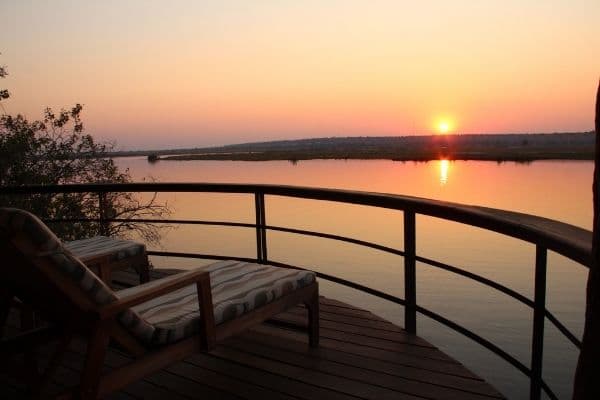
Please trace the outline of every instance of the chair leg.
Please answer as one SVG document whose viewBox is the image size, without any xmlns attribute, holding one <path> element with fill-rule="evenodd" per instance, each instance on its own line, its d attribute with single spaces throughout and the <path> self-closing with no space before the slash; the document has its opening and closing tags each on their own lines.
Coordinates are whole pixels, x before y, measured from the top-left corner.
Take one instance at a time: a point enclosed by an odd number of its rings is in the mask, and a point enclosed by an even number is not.
<svg viewBox="0 0 600 400">
<path fill-rule="evenodd" d="M 25 364 L 30 380 L 30 387 L 33 388 L 37 385 L 37 380 L 39 377 L 39 368 L 37 360 L 36 349 L 35 347 L 30 347 L 25 350 L 24 357 Z M 20 317 L 21 331 L 24 332 L 31 331 L 36 327 L 35 314 L 34 310 L 27 304 L 23 303 L 20 313 Z"/>
<path fill-rule="evenodd" d="M 98 324 L 93 331 L 91 339 L 88 344 L 88 346 L 84 368 L 82 372 L 80 391 L 79 395 L 81 399 L 96 399 L 97 397 L 102 370 L 103 365 L 110 338 L 107 327 L 102 325 Z"/>
<path fill-rule="evenodd" d="M 201 332 L 200 339 L 202 351 L 210 351 L 216 346 L 216 335 L 214 321 L 213 306 L 210 282 L 208 275 L 206 275 L 197 281 L 197 295 L 200 314 L 200 328 Z"/>
<path fill-rule="evenodd" d="M 309 343 L 310 347 L 315 348 L 319 346 L 319 297 L 317 292 L 310 301 L 306 302 L 305 304 L 308 311 L 308 325 Z"/>
<path fill-rule="evenodd" d="M 112 287 L 112 270 L 110 265 L 108 264 L 100 264 L 98 267 L 98 275 L 100 279 L 110 287 Z"/>
<path fill-rule="evenodd" d="M 148 261 L 139 267 L 137 271 L 139 276 L 140 282 L 140 284 L 146 283 L 150 281 L 150 264 Z"/>
<path fill-rule="evenodd" d="M 33 389 L 33 398 L 43 398 L 43 393 L 45 388 L 59 366 L 71 342 L 73 337 L 70 332 L 64 332 L 59 341 L 45 369 L 36 385 Z"/>
<path fill-rule="evenodd" d="M 12 303 L 13 296 L 5 290 L 0 289 L 0 338 L 4 337 L 4 328 L 5 328 Z"/>
</svg>

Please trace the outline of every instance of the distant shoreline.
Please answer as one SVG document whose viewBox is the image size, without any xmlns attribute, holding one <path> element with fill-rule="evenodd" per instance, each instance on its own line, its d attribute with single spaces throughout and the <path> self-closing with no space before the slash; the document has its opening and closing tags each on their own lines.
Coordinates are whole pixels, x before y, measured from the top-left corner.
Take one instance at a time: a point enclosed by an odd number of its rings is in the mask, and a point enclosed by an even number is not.
<svg viewBox="0 0 600 400">
<path fill-rule="evenodd" d="M 252 161 L 256 162 L 265 161 L 285 161 L 296 162 L 314 160 L 387 160 L 403 162 L 411 161 L 418 162 L 425 162 L 443 159 L 454 161 L 484 161 L 507 162 L 530 162 L 544 160 L 583 160 L 594 161 L 594 154 L 566 153 L 522 154 L 505 154 L 501 155 L 489 154 L 444 154 L 425 156 L 411 156 L 409 155 L 401 157 L 380 155 L 374 154 L 367 156 L 357 154 L 355 155 L 351 154 L 343 156 L 335 155 L 305 155 L 301 153 L 276 155 L 270 154 L 241 154 L 219 155 L 179 155 L 160 157 L 155 161 L 189 161 L 202 160 L 225 161 Z"/>
<path fill-rule="evenodd" d="M 283 160 L 293 162 L 321 159 L 359 160 L 428 161 L 443 159 L 459 160 L 532 162 L 538 160 L 593 160 L 595 149 L 595 135 L 592 131 L 582 133 L 453 135 L 386 137 L 340 137 L 249 143 L 207 148 L 119 152 L 111 153 L 111 157 L 136 156 L 147 156 L 150 162 L 163 161 L 218 160 L 225 161 L 276 161 Z"/>
</svg>

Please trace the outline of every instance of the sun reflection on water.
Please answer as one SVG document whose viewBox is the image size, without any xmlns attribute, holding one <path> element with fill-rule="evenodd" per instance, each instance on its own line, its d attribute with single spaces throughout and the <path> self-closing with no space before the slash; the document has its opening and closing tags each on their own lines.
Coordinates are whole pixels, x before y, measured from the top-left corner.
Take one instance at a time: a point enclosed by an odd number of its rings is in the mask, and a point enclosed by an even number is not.
<svg viewBox="0 0 600 400">
<path fill-rule="evenodd" d="M 443 160 L 439 160 L 440 176 L 440 184 L 443 185 L 447 184 L 448 180 L 449 164 L 449 160 L 445 159 L 441 159 Z"/>
</svg>

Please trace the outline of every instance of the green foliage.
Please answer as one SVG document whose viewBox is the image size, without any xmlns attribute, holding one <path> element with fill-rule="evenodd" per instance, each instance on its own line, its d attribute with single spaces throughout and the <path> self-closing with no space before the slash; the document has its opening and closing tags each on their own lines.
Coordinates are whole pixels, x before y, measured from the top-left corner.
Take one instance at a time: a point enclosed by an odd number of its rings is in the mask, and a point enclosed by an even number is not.
<svg viewBox="0 0 600 400">
<path fill-rule="evenodd" d="M 111 158 L 106 157 L 106 153 L 113 150 L 113 144 L 96 142 L 92 136 L 85 133 L 81 119 L 82 106 L 78 104 L 70 109 L 56 113 L 50 109 L 46 109 L 42 121 L 29 121 L 22 115 L 0 115 L 0 186 L 33 184 L 54 185 L 81 183 L 125 183 L 132 181 L 128 170 L 121 171 Z M 98 194 L 82 193 L 67 194 L 42 194 L 23 196 L 0 196 L 0 205 L 26 209 L 45 219 L 98 219 L 100 215 L 100 202 Z M 101 234 L 107 234 L 127 237 L 135 233 L 151 243 L 160 240 L 160 230 L 154 225 L 132 222 L 117 222 L 102 225 L 97 222 L 78 222 L 52 225 L 52 229 L 65 241 Z M 157 202 L 155 194 L 143 202 L 131 193 L 107 193 L 102 200 L 104 217 L 127 219 L 144 217 L 151 218 L 161 218 L 169 213 L 168 207 Z M 6 76 L 6 69 L 1 67 L 0 77 Z"/>
</svg>

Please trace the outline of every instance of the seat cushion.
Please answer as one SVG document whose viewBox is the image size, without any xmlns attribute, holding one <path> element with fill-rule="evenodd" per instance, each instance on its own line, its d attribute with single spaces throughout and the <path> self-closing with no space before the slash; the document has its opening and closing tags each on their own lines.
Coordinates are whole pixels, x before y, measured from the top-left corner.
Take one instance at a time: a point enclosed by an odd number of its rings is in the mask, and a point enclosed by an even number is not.
<svg viewBox="0 0 600 400">
<path fill-rule="evenodd" d="M 81 259 L 86 259 L 98 256 L 108 256 L 110 261 L 121 261 L 129 258 L 138 256 L 146 252 L 144 244 L 129 240 L 120 239 L 103 236 L 95 236 L 91 238 L 76 240 L 64 243 L 64 246 L 77 257 Z"/>
<path fill-rule="evenodd" d="M 249 312 L 299 288 L 306 286 L 315 281 L 315 273 L 310 271 L 290 269 L 228 260 L 214 263 L 200 268 L 209 271 L 211 282 L 215 321 L 217 325 Z M 140 339 L 150 345 L 157 345 L 175 342 L 191 335 L 199 331 L 199 315 L 196 285 L 192 285 L 131 308 L 135 313 L 122 316 L 121 322 Z M 119 297 L 141 290 L 137 286 L 116 292 Z M 135 316 L 139 316 L 142 322 L 138 320 Z"/>
</svg>

